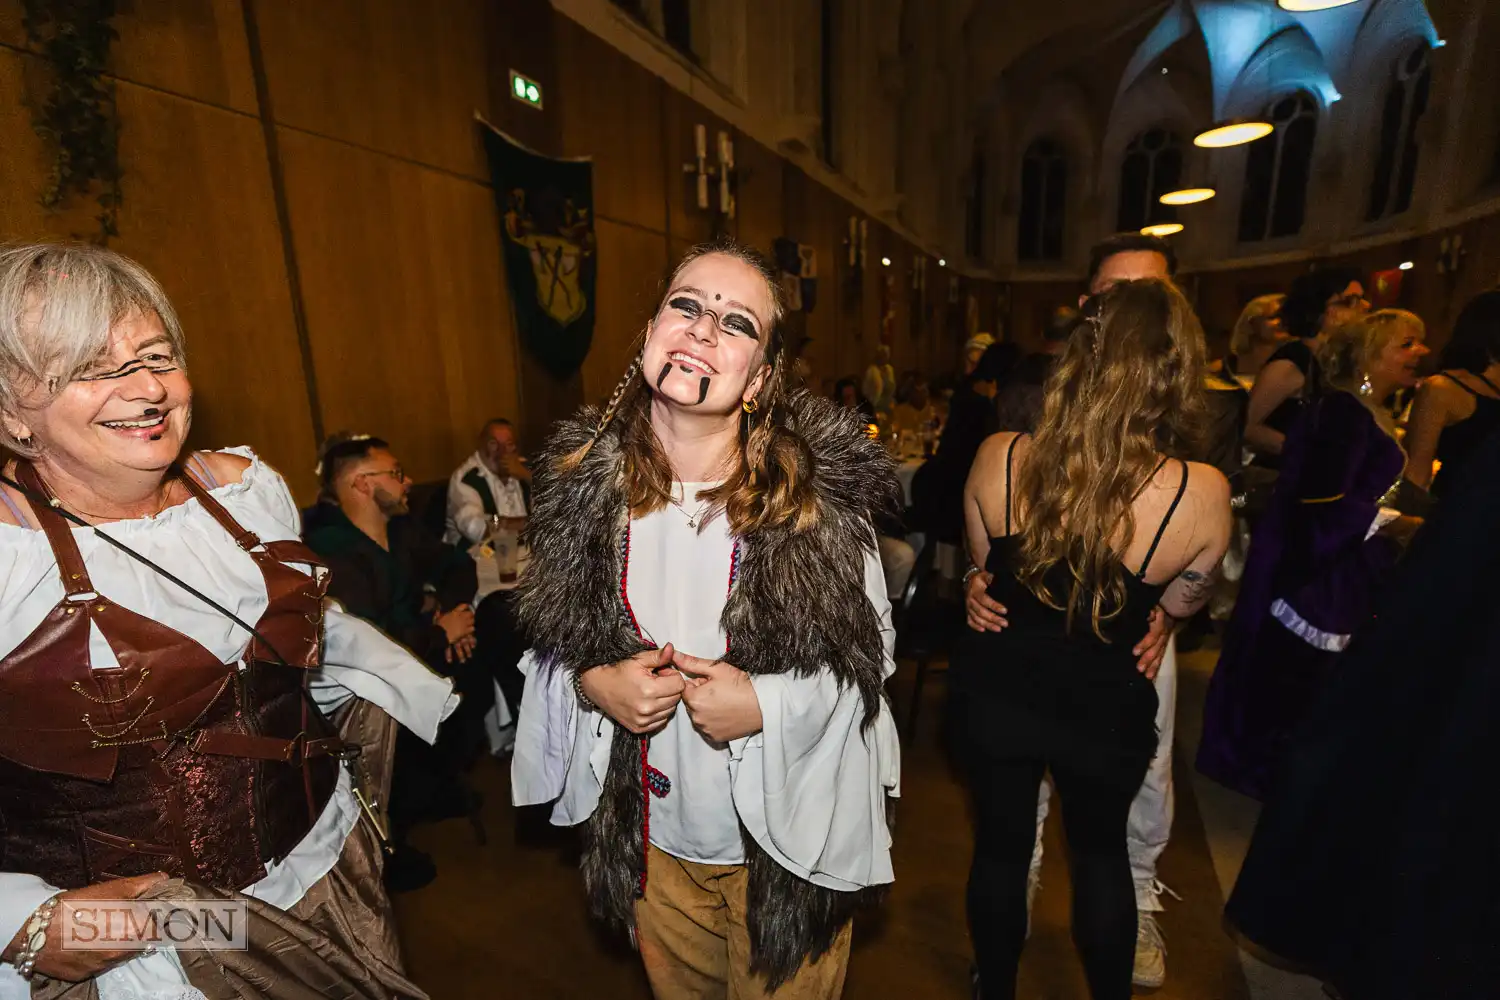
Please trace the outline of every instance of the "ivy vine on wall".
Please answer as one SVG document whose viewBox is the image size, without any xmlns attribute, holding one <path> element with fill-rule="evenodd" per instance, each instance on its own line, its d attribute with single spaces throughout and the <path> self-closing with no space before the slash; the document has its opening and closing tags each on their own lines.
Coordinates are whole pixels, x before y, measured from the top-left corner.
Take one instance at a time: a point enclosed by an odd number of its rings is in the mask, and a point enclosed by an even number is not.
<svg viewBox="0 0 1500 1000">
<path fill-rule="evenodd" d="M 50 72 L 50 91 L 33 108 L 33 128 L 52 149 L 53 163 L 41 203 L 51 211 L 64 205 L 75 196 L 95 196 L 98 206 L 96 242 L 103 243 L 118 235 L 118 212 L 121 202 L 121 171 L 118 155 L 119 127 L 113 82 L 106 77 L 112 43 L 118 37 L 112 23 L 116 10 L 116 0 L 24 0 L 24 26 L 31 45 L 41 54 Z"/>
</svg>

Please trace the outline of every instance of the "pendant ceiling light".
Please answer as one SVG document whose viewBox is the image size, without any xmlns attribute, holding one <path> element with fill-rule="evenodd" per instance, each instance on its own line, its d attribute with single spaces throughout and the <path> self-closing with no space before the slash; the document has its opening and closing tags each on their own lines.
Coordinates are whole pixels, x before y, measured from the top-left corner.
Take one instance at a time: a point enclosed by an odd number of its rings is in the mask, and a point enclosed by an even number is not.
<svg viewBox="0 0 1500 1000">
<path fill-rule="evenodd" d="M 1165 222 L 1145 226 L 1140 231 L 1143 235 L 1161 237 L 1169 236 L 1183 231 L 1184 225 L 1177 222 Z"/>
<path fill-rule="evenodd" d="M 1196 146 L 1210 148 L 1221 148 L 1244 144 L 1261 138 L 1271 133 L 1275 129 L 1271 123 L 1262 121 L 1236 121 L 1216 125 L 1196 135 L 1193 141 Z"/>
<path fill-rule="evenodd" d="M 1358 1 L 1356 0 L 1278 0 L 1279 6 L 1283 9 L 1295 12 L 1319 11 L 1347 5 Z"/>
<path fill-rule="evenodd" d="M 1212 199 L 1216 194 L 1215 189 L 1208 187 L 1197 187 L 1195 188 L 1187 188 L 1171 191 L 1162 195 L 1159 200 L 1162 204 L 1174 206 L 1178 206 L 1195 204 Z"/>
</svg>

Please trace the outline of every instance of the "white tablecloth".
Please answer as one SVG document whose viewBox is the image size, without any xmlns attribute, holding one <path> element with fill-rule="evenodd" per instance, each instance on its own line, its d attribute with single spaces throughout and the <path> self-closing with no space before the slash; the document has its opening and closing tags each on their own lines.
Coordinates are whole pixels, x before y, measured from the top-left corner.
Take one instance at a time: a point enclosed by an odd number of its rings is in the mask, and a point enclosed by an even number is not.
<svg viewBox="0 0 1500 1000">
<path fill-rule="evenodd" d="M 903 461 L 897 466 L 897 477 L 902 489 L 905 506 L 910 507 L 913 503 L 912 492 L 913 482 L 918 469 L 925 465 L 925 460 L 920 458 L 911 458 Z"/>
</svg>

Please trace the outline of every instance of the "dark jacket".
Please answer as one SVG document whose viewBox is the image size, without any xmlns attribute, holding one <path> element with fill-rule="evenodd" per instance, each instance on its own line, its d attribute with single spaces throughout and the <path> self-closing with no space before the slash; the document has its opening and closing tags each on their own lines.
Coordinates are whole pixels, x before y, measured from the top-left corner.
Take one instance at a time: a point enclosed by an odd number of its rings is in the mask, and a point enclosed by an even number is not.
<svg viewBox="0 0 1500 1000">
<path fill-rule="evenodd" d="M 430 587 L 442 612 L 473 600 L 478 587 L 474 561 L 463 551 L 432 536 L 411 516 L 396 517 L 389 523 L 389 551 L 381 547 L 350 521 L 337 505 L 324 502 L 305 512 L 303 532 L 305 543 L 326 561 L 332 573 L 328 593 L 349 612 L 371 622 L 435 667 L 443 666 L 448 645 L 445 633 L 423 610 L 424 594 Z"/>
</svg>

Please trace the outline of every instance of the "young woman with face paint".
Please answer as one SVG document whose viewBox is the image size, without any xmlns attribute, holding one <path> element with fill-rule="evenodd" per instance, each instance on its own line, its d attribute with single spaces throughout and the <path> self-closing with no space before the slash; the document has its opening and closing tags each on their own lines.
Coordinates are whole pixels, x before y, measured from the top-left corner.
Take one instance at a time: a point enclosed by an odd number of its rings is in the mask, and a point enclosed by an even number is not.
<svg viewBox="0 0 1500 1000">
<path fill-rule="evenodd" d="M 520 615 L 535 644 L 520 664 L 527 678 L 512 772 L 517 803 L 556 801 L 554 823 L 585 824 L 584 875 L 594 913 L 636 940 L 656 996 L 823 997 L 841 993 L 853 911 L 872 889 L 892 880 L 885 802 L 897 785 L 899 745 L 881 685 L 892 669 L 889 612 L 871 521 L 897 495 L 890 462 L 853 417 L 830 402 L 789 390 L 776 273 L 757 253 L 729 242 L 694 248 L 674 271 L 637 355 L 604 410 L 587 410 L 557 431 L 535 473 L 530 565 L 521 583 Z"/>
</svg>

